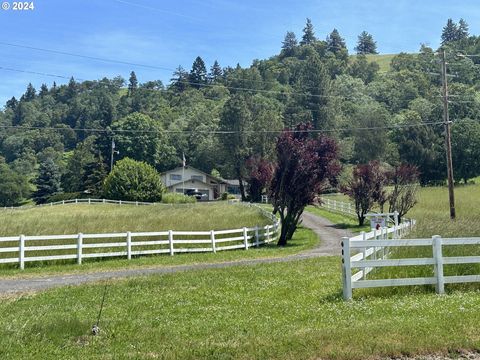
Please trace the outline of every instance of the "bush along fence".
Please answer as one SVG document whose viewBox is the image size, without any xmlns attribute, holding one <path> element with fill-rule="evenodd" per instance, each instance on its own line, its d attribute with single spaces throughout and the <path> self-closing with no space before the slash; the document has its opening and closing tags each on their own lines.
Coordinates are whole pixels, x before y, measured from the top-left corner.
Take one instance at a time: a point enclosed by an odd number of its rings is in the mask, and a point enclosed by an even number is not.
<svg viewBox="0 0 480 360">
<path fill-rule="evenodd" d="M 273 222 L 269 225 L 225 230 L 195 231 L 176 231 L 172 230 L 155 232 L 134 232 L 94 234 L 46 235 L 31 236 L 27 235 L 0 237 L 0 264 L 11 264 L 18 263 L 20 269 L 24 269 L 26 262 L 38 262 L 73 259 L 80 265 L 84 259 L 96 258 L 125 257 L 129 260 L 134 256 L 158 254 L 168 254 L 172 256 L 177 253 L 212 252 L 227 250 L 242 249 L 247 250 L 251 247 L 255 247 L 275 241 L 278 236 L 280 224 L 274 215 L 257 206 L 249 204 L 247 206 L 254 207 Z"/>
<path fill-rule="evenodd" d="M 342 239 L 343 296 L 346 301 L 352 299 L 352 289 L 394 286 L 425 285 L 434 285 L 438 294 L 444 294 L 444 284 L 475 282 L 480 282 L 480 275 L 467 275 L 445 276 L 443 266 L 455 264 L 480 264 L 480 256 L 457 256 L 447 257 L 443 256 L 443 250 L 445 246 L 471 245 L 480 245 L 480 238 L 442 238 L 438 235 L 424 239 L 400 239 L 416 223 L 412 221 L 403 223 L 396 228 L 382 229 L 379 239 L 375 232 L 365 233 L 355 237 Z M 433 265 L 433 277 L 398 278 L 392 279 L 367 279 L 367 274 L 376 268 L 404 266 L 417 266 L 420 265 Z M 428 246 L 432 248 L 432 258 L 413 258 L 389 259 L 390 248 L 399 247 L 420 247 Z M 351 256 L 352 251 L 360 251 L 355 255 Z M 358 269 L 352 276 L 352 269 Z M 389 239 L 389 234 L 393 234 L 393 239 Z"/>
</svg>

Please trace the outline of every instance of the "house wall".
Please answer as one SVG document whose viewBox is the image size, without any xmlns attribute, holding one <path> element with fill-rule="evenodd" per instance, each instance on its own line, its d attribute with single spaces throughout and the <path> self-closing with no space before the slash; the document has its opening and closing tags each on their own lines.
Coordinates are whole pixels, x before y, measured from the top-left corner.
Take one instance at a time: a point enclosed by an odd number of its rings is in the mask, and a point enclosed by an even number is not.
<svg viewBox="0 0 480 360">
<path fill-rule="evenodd" d="M 170 192 L 183 192 L 183 186 L 186 190 L 191 189 L 197 189 L 202 192 L 204 191 L 208 191 L 208 199 L 213 200 L 224 192 L 226 191 L 226 184 L 219 184 L 216 179 L 193 169 L 186 167 L 184 173 L 185 185 L 183 185 L 183 180 L 182 168 L 175 169 L 162 174 L 162 181 L 166 186 Z M 176 180 L 171 178 L 171 174 L 176 175 Z M 193 180 L 192 177 L 196 177 Z"/>
</svg>

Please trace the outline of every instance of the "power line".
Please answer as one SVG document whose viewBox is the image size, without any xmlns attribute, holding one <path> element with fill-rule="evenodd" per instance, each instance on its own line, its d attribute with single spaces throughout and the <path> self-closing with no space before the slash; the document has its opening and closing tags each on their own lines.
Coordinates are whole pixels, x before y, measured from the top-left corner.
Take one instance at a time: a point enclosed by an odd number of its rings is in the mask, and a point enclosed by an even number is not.
<svg viewBox="0 0 480 360">
<path fill-rule="evenodd" d="M 162 129 L 154 130 L 118 129 L 106 129 L 84 128 L 68 128 L 50 127 L 28 126 L 0 125 L 0 128 L 19 130 L 38 130 L 86 132 L 99 133 L 106 133 L 113 134 L 117 133 L 128 134 L 156 134 L 160 133 L 173 134 L 196 134 L 200 133 L 211 134 L 224 135 L 240 133 L 253 133 L 274 134 L 278 134 L 284 131 L 295 133 L 329 133 L 343 131 L 356 131 L 379 130 L 387 130 L 407 128 L 440 125 L 445 124 L 442 122 L 422 122 L 424 123 L 412 124 L 401 124 L 389 126 L 365 127 L 355 127 L 332 129 L 287 130 L 286 129 L 276 130 L 244 130 L 240 131 L 228 130 L 167 130 Z"/>
<path fill-rule="evenodd" d="M 74 53 L 43 48 L 24 45 L 16 44 L 5 42 L 0 41 L 0 45 L 8 46 L 12 47 L 28 49 L 31 50 L 44 52 L 81 58 L 98 61 L 114 63 L 133 66 L 153 69 L 160 70 L 175 71 L 174 69 L 168 68 L 161 66 L 150 65 L 130 62 L 125 61 L 106 58 L 83 55 Z"/>
</svg>

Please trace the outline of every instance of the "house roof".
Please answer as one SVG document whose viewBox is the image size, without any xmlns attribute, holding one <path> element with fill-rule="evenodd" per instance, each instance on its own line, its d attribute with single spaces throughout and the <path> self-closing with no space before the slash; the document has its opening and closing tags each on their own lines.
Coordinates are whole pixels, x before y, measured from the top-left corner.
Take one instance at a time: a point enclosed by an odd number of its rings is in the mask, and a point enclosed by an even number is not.
<svg viewBox="0 0 480 360">
<path fill-rule="evenodd" d="M 185 169 L 191 169 L 195 171 L 205 175 L 219 182 L 220 183 L 226 184 L 227 183 L 226 180 L 219 178 L 216 177 L 206 173 L 196 168 L 189 166 L 185 166 Z M 161 173 L 161 175 L 166 175 L 166 174 L 171 172 L 175 172 L 178 170 L 183 170 L 183 167 L 180 166 L 173 169 Z"/>
<path fill-rule="evenodd" d="M 192 182 L 197 183 L 202 185 L 200 186 L 204 186 L 211 187 L 212 185 L 205 182 L 201 181 L 197 179 L 190 179 L 186 181 L 185 182 L 185 183 Z M 179 181 L 172 184 L 171 184 L 166 188 L 170 188 L 178 185 L 183 183 L 183 181 Z"/>
</svg>

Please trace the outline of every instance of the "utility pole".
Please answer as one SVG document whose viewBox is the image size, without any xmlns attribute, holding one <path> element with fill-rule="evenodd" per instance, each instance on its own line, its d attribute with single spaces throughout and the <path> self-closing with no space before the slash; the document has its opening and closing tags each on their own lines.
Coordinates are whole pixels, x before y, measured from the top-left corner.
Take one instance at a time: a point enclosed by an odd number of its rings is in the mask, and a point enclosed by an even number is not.
<svg viewBox="0 0 480 360">
<path fill-rule="evenodd" d="M 120 153 L 117 151 L 115 151 L 115 146 L 114 139 L 112 136 L 111 147 L 111 154 L 110 169 L 110 173 L 113 169 L 114 155 L 116 153 Z"/>
<path fill-rule="evenodd" d="M 450 127 L 451 123 L 449 119 L 448 102 L 448 93 L 447 70 L 446 55 L 445 50 L 442 50 L 442 74 L 443 92 L 444 114 L 445 137 L 446 151 L 447 164 L 448 180 L 449 200 L 450 208 L 450 218 L 454 220 L 456 216 L 455 209 L 454 190 L 453 167 L 451 145 L 451 134 Z"/>
</svg>

